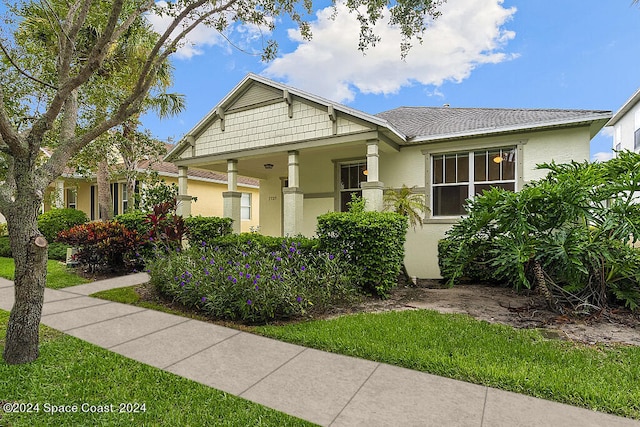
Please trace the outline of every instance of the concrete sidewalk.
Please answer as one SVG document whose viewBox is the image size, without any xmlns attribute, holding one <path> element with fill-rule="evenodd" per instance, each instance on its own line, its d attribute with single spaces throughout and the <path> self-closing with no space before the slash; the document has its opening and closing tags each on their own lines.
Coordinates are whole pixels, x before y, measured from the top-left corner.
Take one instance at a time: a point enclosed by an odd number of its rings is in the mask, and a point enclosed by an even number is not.
<svg viewBox="0 0 640 427">
<path fill-rule="evenodd" d="M 122 355 L 318 424 L 336 426 L 537 426 L 640 426 L 640 422 L 579 408 L 375 362 L 315 350 L 262 337 L 208 323 L 89 297 L 93 292 L 147 282 L 148 275 L 142 273 L 58 290 L 46 289 L 42 323 Z M 10 310 L 13 304 L 13 282 L 0 279 L 0 309 Z"/>
</svg>

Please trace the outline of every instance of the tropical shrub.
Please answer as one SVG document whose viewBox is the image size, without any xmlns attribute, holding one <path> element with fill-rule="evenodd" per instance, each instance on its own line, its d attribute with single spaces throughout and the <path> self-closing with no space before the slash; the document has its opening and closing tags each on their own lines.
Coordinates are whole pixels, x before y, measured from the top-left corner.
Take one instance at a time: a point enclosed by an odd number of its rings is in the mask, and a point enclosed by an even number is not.
<svg viewBox="0 0 640 427">
<path fill-rule="evenodd" d="M 176 207 L 176 198 L 170 201 L 161 203 L 153 207 L 153 212 L 147 215 L 146 222 L 149 225 L 148 240 L 154 247 L 164 249 L 166 252 L 181 248 L 183 238 L 187 230 L 184 219 L 175 213 Z"/>
<path fill-rule="evenodd" d="M 640 155 L 629 152 L 618 152 L 616 158 L 604 163 L 543 164 L 538 167 L 551 170 L 546 178 L 531 183 L 516 193 L 494 188 L 469 201 L 467 208 L 468 216 L 453 226 L 439 246 L 441 274 L 452 284 L 466 276 L 472 279 L 505 283 L 517 288 L 538 286 L 552 309 L 559 311 L 587 312 L 605 308 L 609 302 L 618 301 L 635 310 L 640 303 L 640 253 L 632 246 L 640 237 L 640 206 L 634 202 L 640 191 Z"/>
<path fill-rule="evenodd" d="M 67 249 L 71 247 L 64 243 L 54 241 L 48 244 L 48 258 L 51 259 L 61 261 L 66 261 L 67 253 Z"/>
<path fill-rule="evenodd" d="M 38 228 L 45 238 L 50 242 L 54 241 L 60 231 L 66 230 L 74 226 L 88 222 L 88 218 L 84 212 L 79 210 L 68 208 L 63 208 L 61 209 L 52 209 L 49 211 L 45 212 L 38 217 Z"/>
<path fill-rule="evenodd" d="M 125 226 L 128 230 L 132 230 L 137 232 L 140 236 L 148 234 L 150 229 L 150 225 L 147 221 L 147 213 L 139 210 L 133 210 L 126 213 L 120 214 L 115 216 L 114 219 L 117 222 Z"/>
<path fill-rule="evenodd" d="M 302 251 L 296 239 L 280 239 L 280 246 L 274 251 L 272 246 L 263 246 L 255 235 L 253 239 L 220 246 L 209 245 L 205 242 L 187 249 L 170 252 L 154 258 L 147 265 L 151 280 L 160 293 L 166 295 L 183 304 L 196 308 L 211 317 L 257 323 L 303 315 L 311 310 L 320 310 L 335 302 L 348 300 L 357 294 L 345 271 L 344 255 L 318 251 Z"/>
<path fill-rule="evenodd" d="M 350 211 L 345 213 L 335 212 L 325 214 L 318 217 L 318 224 L 317 235 L 319 239 L 319 246 L 322 250 L 346 253 L 351 266 L 351 277 L 365 291 L 385 298 L 388 293 L 397 283 L 398 274 L 401 270 L 404 257 L 404 244 L 408 227 L 407 218 L 397 213 L 387 212 L 364 211 L 363 204 L 356 200 Z"/>
<path fill-rule="evenodd" d="M 233 220 L 230 218 L 210 217 L 196 216 L 194 217 L 189 217 L 184 219 L 187 230 L 186 234 L 191 245 L 197 245 L 203 242 L 210 242 L 220 237 L 232 234 L 232 226 Z"/>
<path fill-rule="evenodd" d="M 76 226 L 68 230 L 63 231 L 58 234 L 58 240 L 79 249 L 75 256 L 79 263 L 92 271 L 110 270 L 117 271 L 130 270 L 141 267 L 141 261 L 137 250 L 144 242 L 143 238 L 135 231 L 129 230 L 123 225 L 114 221 L 108 222 L 93 222 Z"/>
</svg>

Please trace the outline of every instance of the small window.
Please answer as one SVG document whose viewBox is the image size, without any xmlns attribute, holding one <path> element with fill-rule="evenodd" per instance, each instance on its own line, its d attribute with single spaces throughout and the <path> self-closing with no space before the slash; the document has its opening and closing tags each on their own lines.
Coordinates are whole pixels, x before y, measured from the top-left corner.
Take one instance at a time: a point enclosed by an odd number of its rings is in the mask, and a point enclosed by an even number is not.
<svg viewBox="0 0 640 427">
<path fill-rule="evenodd" d="M 241 198 L 241 220 L 250 220 L 251 218 L 251 194 L 249 193 L 242 193 Z"/>
<path fill-rule="evenodd" d="M 67 208 L 76 209 L 77 207 L 77 193 L 76 189 L 66 189 L 66 206 Z"/>
<path fill-rule="evenodd" d="M 361 183 L 367 181 L 367 166 L 365 161 L 340 165 L 340 211 L 345 213 L 348 209 L 348 203 L 351 202 L 353 195 L 362 196 Z"/>
<path fill-rule="evenodd" d="M 128 190 L 127 185 L 128 184 L 125 183 L 121 184 L 121 190 L 122 208 L 122 212 L 125 213 L 128 211 Z"/>
<path fill-rule="evenodd" d="M 634 150 L 638 150 L 640 147 L 640 128 L 638 128 L 634 133 Z"/>
</svg>

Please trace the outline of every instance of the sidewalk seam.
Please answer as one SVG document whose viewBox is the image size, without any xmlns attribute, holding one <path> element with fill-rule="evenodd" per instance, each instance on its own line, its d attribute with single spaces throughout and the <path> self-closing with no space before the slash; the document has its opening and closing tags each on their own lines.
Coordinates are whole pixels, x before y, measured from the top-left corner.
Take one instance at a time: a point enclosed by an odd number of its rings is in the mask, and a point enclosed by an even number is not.
<svg viewBox="0 0 640 427">
<path fill-rule="evenodd" d="M 103 303 L 99 304 L 92 305 L 84 307 L 79 307 L 62 311 L 53 313 L 46 314 L 42 315 L 42 319 L 49 316 L 53 316 L 58 314 L 67 313 L 74 311 L 90 308 L 95 307 L 99 307 L 110 303 L 110 301 L 104 301 Z M 79 297 L 69 298 L 61 300 L 52 301 L 45 304 L 49 304 L 57 302 L 67 301 L 71 299 L 78 299 L 83 297 L 81 296 L 77 296 Z M 44 303 L 43 306 L 44 307 Z"/>
<path fill-rule="evenodd" d="M 61 332 L 65 332 L 71 331 L 89 326 L 95 325 L 101 323 L 107 322 L 112 320 L 126 317 L 130 316 L 134 314 L 140 313 L 149 309 L 146 309 L 143 308 L 140 310 L 123 315 L 113 317 L 92 323 L 64 330 Z M 110 303 L 114 304 L 118 304 L 120 303 L 116 303 L 110 302 L 106 304 L 101 304 L 103 305 L 107 305 Z M 53 315 L 49 315 L 47 316 L 52 316 L 56 314 L 51 314 Z M 87 307 L 83 309 L 90 308 L 92 307 Z"/>
<path fill-rule="evenodd" d="M 367 383 L 377 370 L 382 364 L 383 363 L 377 363 L 375 367 L 370 374 L 366 379 L 358 388 L 355 392 L 343 407 L 338 413 L 332 420 L 329 426 L 333 425 L 338 418 L 342 413 L 364 386 Z"/>
<path fill-rule="evenodd" d="M 190 358 L 211 348 L 220 344 L 244 332 L 241 331 L 237 331 L 237 333 L 225 338 L 222 340 L 204 348 L 183 358 L 164 367 L 160 368 L 160 369 L 164 370 L 168 370 L 172 366 L 182 362 L 189 358 Z M 193 319 L 189 319 L 187 320 L 192 320 L 198 322 L 200 321 Z M 203 323 L 207 323 L 209 322 L 205 322 Z"/>
<path fill-rule="evenodd" d="M 306 351 L 310 349 L 302 346 L 302 350 L 284 362 L 267 374 L 261 378 L 253 384 L 238 394 L 236 395 L 242 397 L 242 395 L 260 383 L 268 377 L 286 365 Z"/>
<path fill-rule="evenodd" d="M 126 341 L 113 345 L 109 347 L 103 347 L 110 351 L 111 349 L 120 345 L 128 343 L 154 334 L 171 328 L 188 322 L 188 321 L 192 319 L 189 319 L 188 318 L 183 321 L 175 324 L 170 325 L 166 327 L 146 334 L 135 338 L 130 339 Z"/>
<path fill-rule="evenodd" d="M 480 427 L 483 427 L 484 425 L 484 419 L 486 408 L 488 396 L 489 387 L 485 387 L 485 395 L 482 412 L 481 422 Z"/>
</svg>

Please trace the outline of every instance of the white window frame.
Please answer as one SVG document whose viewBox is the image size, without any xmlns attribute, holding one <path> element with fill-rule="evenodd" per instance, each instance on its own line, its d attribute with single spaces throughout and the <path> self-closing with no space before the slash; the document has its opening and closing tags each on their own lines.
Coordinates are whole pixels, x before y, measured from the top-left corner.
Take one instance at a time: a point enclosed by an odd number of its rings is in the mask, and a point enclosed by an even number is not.
<svg viewBox="0 0 640 427">
<path fill-rule="evenodd" d="M 240 212 L 241 220 L 246 221 L 251 220 L 252 216 L 252 194 L 250 193 L 242 192 L 241 195 L 240 208 Z"/>
<path fill-rule="evenodd" d="M 337 210 L 340 211 L 342 210 L 342 198 L 344 193 L 352 193 L 356 192 L 362 197 L 362 190 L 361 186 L 362 182 L 367 182 L 367 159 L 355 159 L 357 160 L 343 161 L 338 163 L 337 178 L 338 195 L 337 206 Z M 364 178 L 360 177 L 358 178 L 359 182 L 358 188 L 345 188 L 342 184 L 342 171 L 343 167 L 364 167 Z"/>
<path fill-rule="evenodd" d="M 77 209 L 77 189 L 75 188 L 65 188 L 66 207 L 69 208 L 73 209 Z"/>
<path fill-rule="evenodd" d="M 443 186 L 458 186 L 462 184 L 468 184 L 468 198 L 475 196 L 475 186 L 496 183 L 513 183 L 514 191 L 518 191 L 522 186 L 523 181 L 522 176 L 522 160 L 523 146 L 527 140 L 521 141 L 512 141 L 501 144 L 487 144 L 457 145 L 449 146 L 443 145 L 439 148 L 435 147 L 429 150 L 422 151 L 426 158 L 427 163 L 425 180 L 429 211 L 424 223 L 435 222 L 453 223 L 465 216 L 460 214 L 450 215 L 434 215 L 434 187 Z M 475 181 L 474 158 L 474 153 L 481 151 L 486 151 L 488 152 L 500 150 L 502 154 L 512 151 L 515 153 L 515 162 L 514 179 L 507 180 L 485 181 Z M 451 183 L 433 184 L 434 158 L 438 156 L 453 155 L 456 154 L 468 155 L 469 167 L 469 181 L 461 183 Z M 443 174 L 447 173 L 443 167 Z"/>
</svg>

